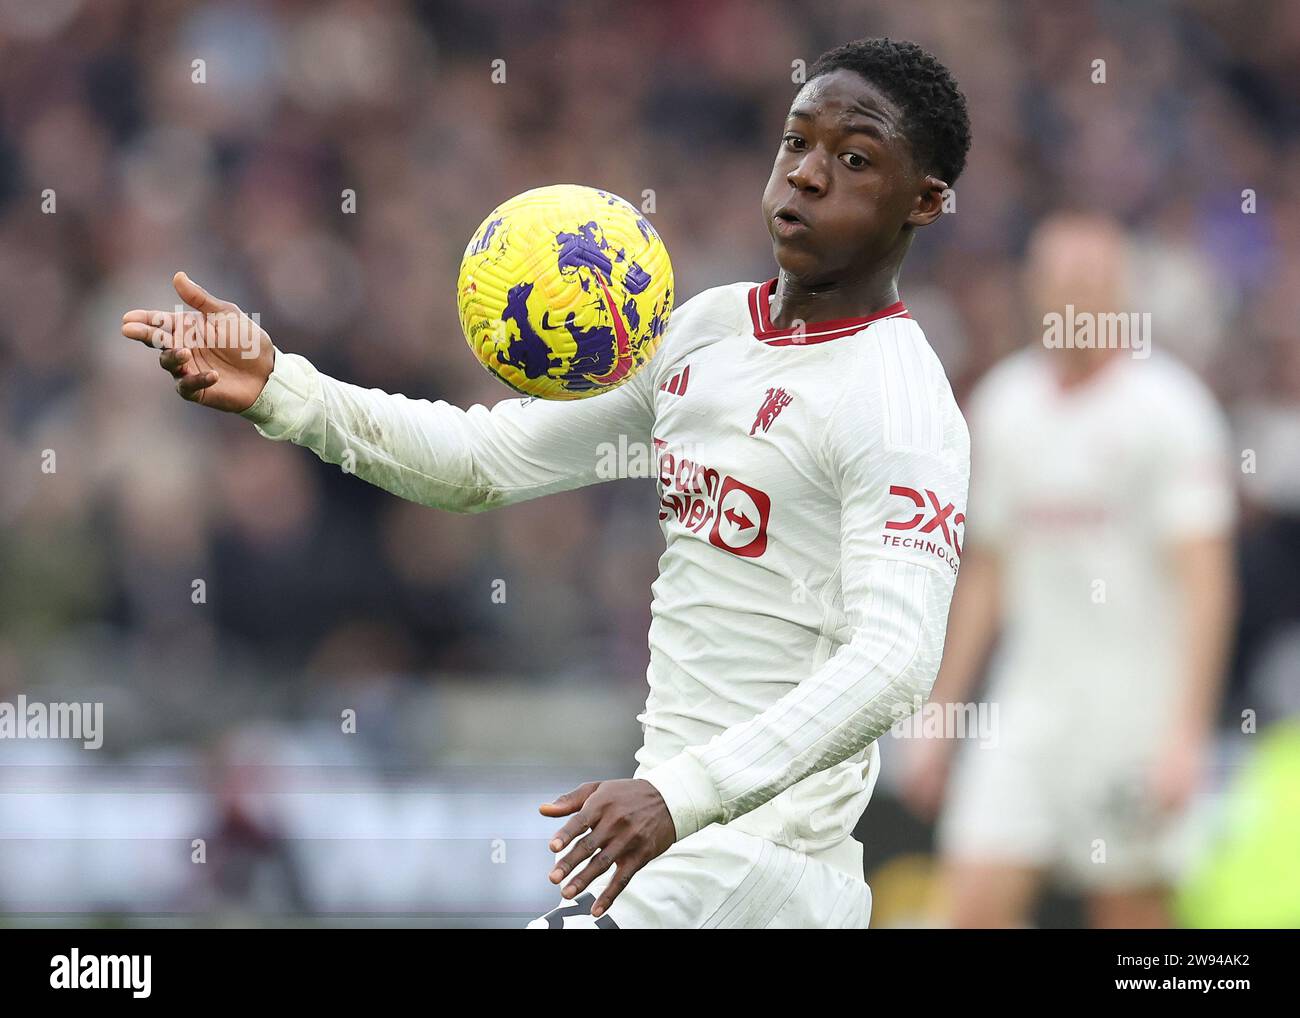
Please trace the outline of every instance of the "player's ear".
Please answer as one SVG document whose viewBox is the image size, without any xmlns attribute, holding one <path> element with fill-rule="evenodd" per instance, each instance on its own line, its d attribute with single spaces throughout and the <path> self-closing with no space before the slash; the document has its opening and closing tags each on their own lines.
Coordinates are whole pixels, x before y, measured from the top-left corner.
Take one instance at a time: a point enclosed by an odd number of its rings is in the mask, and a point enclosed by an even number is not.
<svg viewBox="0 0 1300 1018">
<path fill-rule="evenodd" d="M 933 175 L 928 175 L 923 178 L 920 192 L 917 196 L 913 209 L 908 219 L 909 224 L 915 226 L 928 226 L 943 213 L 944 195 L 948 190 L 948 184 Z"/>
</svg>

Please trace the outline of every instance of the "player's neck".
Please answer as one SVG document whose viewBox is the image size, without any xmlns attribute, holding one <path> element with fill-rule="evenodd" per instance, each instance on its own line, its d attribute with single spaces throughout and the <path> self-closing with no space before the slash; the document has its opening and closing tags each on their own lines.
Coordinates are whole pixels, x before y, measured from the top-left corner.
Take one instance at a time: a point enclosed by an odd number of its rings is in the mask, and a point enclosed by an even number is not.
<svg viewBox="0 0 1300 1018">
<path fill-rule="evenodd" d="M 866 278 L 806 285 L 784 272 L 780 273 L 772 296 L 769 313 L 772 324 L 778 328 L 791 328 L 801 322 L 807 324 L 844 319 L 867 317 L 898 302 L 897 273 L 891 270 Z"/>
</svg>

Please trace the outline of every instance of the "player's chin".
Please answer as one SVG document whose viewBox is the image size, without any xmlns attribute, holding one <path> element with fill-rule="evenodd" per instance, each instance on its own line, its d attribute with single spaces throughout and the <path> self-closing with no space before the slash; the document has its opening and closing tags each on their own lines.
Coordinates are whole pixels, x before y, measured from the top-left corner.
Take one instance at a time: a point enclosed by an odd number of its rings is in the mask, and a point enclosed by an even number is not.
<svg viewBox="0 0 1300 1018">
<path fill-rule="evenodd" d="M 818 251 L 808 243 L 806 238 L 791 238 L 773 237 L 773 256 L 783 273 L 796 278 L 817 278 L 824 271 L 824 260 Z"/>
</svg>

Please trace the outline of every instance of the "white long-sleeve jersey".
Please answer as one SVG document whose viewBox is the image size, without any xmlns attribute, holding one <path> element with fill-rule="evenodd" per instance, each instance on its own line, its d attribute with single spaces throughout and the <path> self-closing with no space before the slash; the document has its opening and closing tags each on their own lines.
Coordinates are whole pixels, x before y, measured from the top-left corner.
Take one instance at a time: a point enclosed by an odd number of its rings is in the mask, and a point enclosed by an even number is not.
<svg viewBox="0 0 1300 1018">
<path fill-rule="evenodd" d="M 880 766 L 875 741 L 928 694 L 938 668 L 964 533 L 970 438 L 940 363 L 901 302 L 872 316 L 780 329 L 772 327 L 768 305 L 776 280 L 708 289 L 674 311 L 657 357 L 629 382 L 607 394 L 569 403 L 516 399 L 464 409 L 351 386 L 318 373 L 303 357 L 277 352 L 274 371 L 248 416 L 267 438 L 292 441 L 404 498 L 452 511 L 475 512 L 617 477 L 610 464 L 647 462 L 660 492 L 658 519 L 666 544 L 653 589 L 648 695 L 636 775 L 655 784 L 671 812 L 679 840 L 717 821 L 804 852 L 827 850 L 848 838 L 871 794 Z"/>
</svg>

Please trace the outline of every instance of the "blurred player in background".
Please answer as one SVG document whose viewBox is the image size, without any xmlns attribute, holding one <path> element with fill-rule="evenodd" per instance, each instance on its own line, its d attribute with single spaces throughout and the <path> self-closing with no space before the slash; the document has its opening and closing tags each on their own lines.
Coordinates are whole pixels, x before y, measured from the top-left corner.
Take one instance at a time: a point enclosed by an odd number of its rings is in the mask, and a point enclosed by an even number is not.
<svg viewBox="0 0 1300 1018">
<path fill-rule="evenodd" d="M 930 739 L 921 743 L 908 780 L 908 795 L 920 812 L 934 814 L 946 794 L 938 835 L 951 923 L 961 927 L 1026 926 L 1045 878 L 1060 877 L 1085 894 L 1090 922 L 1099 928 L 1168 926 L 1167 891 L 1177 871 L 1181 825 L 1210 743 L 1235 602 L 1230 537 L 1235 514 L 1226 422 L 1213 398 L 1190 370 L 1159 349 L 1159 321 L 1152 346 L 1049 348 L 1045 341 L 1010 357 L 989 372 L 971 401 L 973 482 L 969 534 L 934 701 L 965 702 L 1000 631 L 987 696 L 1000 710 L 994 746 Z M 1118 224 L 1072 213 L 1050 218 L 1029 244 L 1028 293 L 1038 315 L 1121 312 L 1126 306 L 1127 240 Z"/>
</svg>

